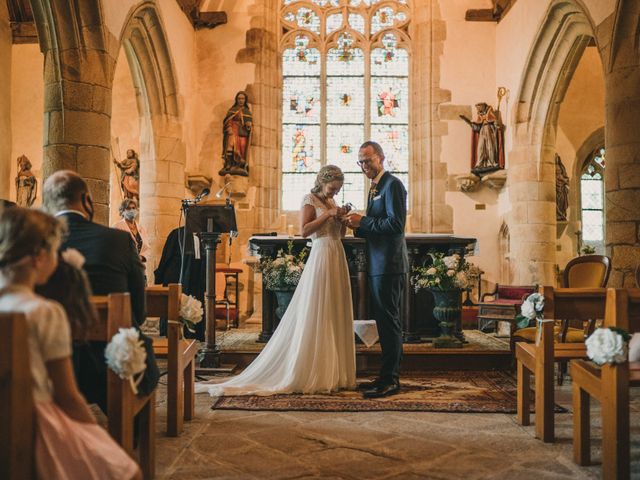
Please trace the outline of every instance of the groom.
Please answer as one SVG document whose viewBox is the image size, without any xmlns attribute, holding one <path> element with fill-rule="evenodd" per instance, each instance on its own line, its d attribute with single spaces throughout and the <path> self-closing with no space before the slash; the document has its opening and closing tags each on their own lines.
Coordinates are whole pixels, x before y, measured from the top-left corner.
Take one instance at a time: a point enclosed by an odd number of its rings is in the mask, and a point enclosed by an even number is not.
<svg viewBox="0 0 640 480">
<path fill-rule="evenodd" d="M 402 328 L 400 316 L 400 304 L 404 288 L 406 274 L 408 270 L 407 252 L 404 233 L 406 218 L 406 206 L 407 192 L 400 180 L 384 170 L 384 153 L 379 143 L 368 141 L 360 146 L 358 164 L 366 176 L 371 180 L 366 215 L 350 214 L 347 220 L 347 225 L 354 230 L 354 235 L 366 239 L 366 255 L 368 267 L 368 280 L 372 303 L 374 317 L 376 321 L 382 352 L 382 365 L 378 379 L 366 385 L 363 394 L 365 398 L 376 398 L 396 394 L 399 390 L 399 372 L 402 355 Z"/>
</svg>

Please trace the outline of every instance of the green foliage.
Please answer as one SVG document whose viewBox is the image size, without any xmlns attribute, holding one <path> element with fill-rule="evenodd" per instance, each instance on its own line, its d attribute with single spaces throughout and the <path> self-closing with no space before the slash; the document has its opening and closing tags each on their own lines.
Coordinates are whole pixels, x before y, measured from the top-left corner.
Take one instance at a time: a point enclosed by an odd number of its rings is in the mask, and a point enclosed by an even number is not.
<svg viewBox="0 0 640 480">
<path fill-rule="evenodd" d="M 293 255 L 293 242 L 289 240 L 286 254 L 282 249 L 278 251 L 277 255 L 274 259 L 268 258 L 261 259 L 257 269 L 262 272 L 265 287 L 269 290 L 293 290 L 297 286 L 303 271 L 305 265 L 304 261 L 308 253 L 306 246 L 298 255 Z"/>
</svg>

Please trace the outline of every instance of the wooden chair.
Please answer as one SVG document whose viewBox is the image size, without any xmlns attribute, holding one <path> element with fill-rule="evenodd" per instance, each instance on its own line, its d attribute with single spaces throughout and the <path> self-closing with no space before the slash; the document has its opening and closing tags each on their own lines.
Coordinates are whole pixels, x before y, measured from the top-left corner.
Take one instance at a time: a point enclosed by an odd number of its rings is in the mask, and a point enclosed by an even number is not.
<svg viewBox="0 0 640 480">
<path fill-rule="evenodd" d="M 523 302 L 530 294 L 535 293 L 538 289 L 537 285 L 504 285 L 496 284 L 495 290 L 490 293 L 486 293 L 482 295 L 479 305 L 478 320 L 478 330 L 483 331 L 488 327 L 495 325 L 496 333 L 498 330 L 498 322 L 503 321 L 510 322 L 513 326 L 513 321 L 516 316 L 520 312 L 520 308 Z M 493 300 L 487 300 L 487 297 L 493 297 Z"/>
<path fill-rule="evenodd" d="M 28 337 L 28 328 L 23 314 L 0 314 L 0 376 L 0 441 L 0 478 L 8 480 L 19 480 L 35 478 L 34 460 L 33 456 L 34 448 L 34 406 L 32 390 L 32 379 L 29 362 Z"/>
<path fill-rule="evenodd" d="M 137 415 L 139 424 L 138 461 L 145 479 L 153 479 L 155 472 L 155 391 L 145 396 L 139 396 L 134 393 L 128 380 L 123 380 L 109 368 L 107 376 L 107 406 L 108 428 L 110 434 L 133 459 L 134 457 L 134 423 Z M 80 337 L 74 333 L 74 340 L 108 342 L 117 333 L 119 328 L 128 328 L 132 327 L 130 298 L 128 293 L 119 293 L 101 297 L 92 297 L 92 303 L 96 309 L 98 316 L 98 320 L 84 336 Z"/>
<path fill-rule="evenodd" d="M 167 395 L 167 436 L 177 436 L 183 431 L 183 420 L 190 420 L 194 417 L 195 405 L 194 387 L 195 381 L 195 358 L 198 348 L 197 340 L 182 338 L 182 325 L 179 321 L 179 313 L 182 290 L 180 284 L 171 284 L 167 287 L 159 286 L 146 287 L 146 301 L 147 315 L 153 317 L 167 317 L 167 338 L 154 338 L 154 351 L 157 357 L 167 359 L 168 366 Z"/>
<path fill-rule="evenodd" d="M 545 442 L 552 442 L 554 438 L 554 362 L 561 360 L 577 359 L 586 357 L 586 348 L 584 343 L 555 343 L 554 320 L 558 318 L 571 319 L 604 318 L 606 289 L 555 289 L 551 287 L 544 287 L 544 319 L 540 331 L 539 340 L 534 344 L 523 342 L 517 342 L 515 350 L 517 366 L 517 420 L 522 425 L 530 425 L 530 377 L 533 373 L 535 380 L 535 394 L 536 436 Z"/>
<path fill-rule="evenodd" d="M 216 320 L 225 320 L 225 328 L 232 326 L 237 328 L 239 325 L 239 275 L 243 273 L 243 269 L 235 268 L 225 264 L 216 265 L 216 299 L 214 312 Z M 232 298 L 229 294 L 230 289 L 234 289 L 234 295 Z"/>
<path fill-rule="evenodd" d="M 602 462 L 604 479 L 628 479 L 630 474 L 629 386 L 640 386 L 640 362 L 626 363 L 599 367 L 593 363 L 583 360 L 572 360 L 570 366 L 573 385 L 573 404 L 574 416 L 573 445 L 574 461 L 580 465 L 590 465 L 590 397 L 594 397 L 600 402 L 602 419 Z M 630 333 L 640 332 L 640 289 L 619 290 L 615 289 L 608 289 L 604 327 L 620 327 Z"/>
</svg>

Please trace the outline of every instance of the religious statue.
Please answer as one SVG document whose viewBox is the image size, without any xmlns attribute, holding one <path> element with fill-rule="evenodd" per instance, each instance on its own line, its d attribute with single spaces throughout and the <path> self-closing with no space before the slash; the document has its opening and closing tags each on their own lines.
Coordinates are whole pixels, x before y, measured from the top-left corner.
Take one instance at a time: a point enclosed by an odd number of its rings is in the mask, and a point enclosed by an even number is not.
<svg viewBox="0 0 640 480">
<path fill-rule="evenodd" d="M 558 154 L 555 154 L 555 161 L 556 183 L 556 221 L 567 221 L 567 212 L 569 204 L 569 178 L 565 168 Z"/>
<path fill-rule="evenodd" d="M 224 176 L 228 174 L 233 175 L 248 176 L 248 152 L 251 138 L 252 124 L 252 114 L 249 104 L 248 95 L 243 91 L 236 93 L 234 105 L 228 110 L 223 122 L 223 153 L 224 167 L 219 171 L 219 175 Z"/>
<path fill-rule="evenodd" d="M 137 153 L 132 149 L 127 149 L 126 158 L 120 162 L 113 158 L 114 165 L 120 170 L 120 184 L 123 196 L 128 199 L 134 199 L 139 200 L 139 184 L 140 162 Z"/>
<path fill-rule="evenodd" d="M 500 115 L 500 111 L 494 111 L 494 108 L 483 102 L 476 104 L 477 114 L 477 119 L 475 122 L 463 115 L 459 116 L 472 128 L 471 157 L 471 172 L 479 176 L 497 170 L 504 168 L 504 138 L 503 134 L 504 126 L 501 121 Z"/>
<path fill-rule="evenodd" d="M 16 186 L 16 204 L 22 207 L 31 207 L 35 201 L 37 194 L 37 180 L 31 170 L 32 166 L 31 162 L 24 154 L 17 158 L 18 172 L 15 180 Z"/>
</svg>

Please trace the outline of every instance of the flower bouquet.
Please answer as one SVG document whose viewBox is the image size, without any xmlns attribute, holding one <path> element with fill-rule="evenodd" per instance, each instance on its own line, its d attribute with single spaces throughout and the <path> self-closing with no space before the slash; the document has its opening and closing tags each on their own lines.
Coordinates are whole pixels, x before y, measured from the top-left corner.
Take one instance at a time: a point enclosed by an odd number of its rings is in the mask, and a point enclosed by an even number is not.
<svg viewBox="0 0 640 480">
<path fill-rule="evenodd" d="M 291 291 L 295 289 L 301 277 L 305 265 L 304 261 L 309 250 L 305 247 L 301 252 L 296 255 L 292 255 L 293 246 L 293 242 L 289 240 L 286 254 L 283 249 L 279 250 L 275 258 L 266 258 L 261 260 L 257 268 L 262 273 L 264 285 L 268 290 L 277 291 Z"/>
<path fill-rule="evenodd" d="M 469 284 L 469 278 L 468 274 L 471 264 L 467 262 L 458 254 L 447 256 L 439 252 L 430 252 L 429 255 L 432 260 L 432 264 L 428 266 L 414 267 L 413 269 L 414 275 L 410 277 L 411 284 L 416 292 L 423 289 L 444 291 L 455 290 L 462 290 L 468 288 Z"/>
<path fill-rule="evenodd" d="M 202 303 L 193 296 L 189 296 L 183 293 L 181 297 L 179 314 L 179 318 L 182 323 L 190 332 L 195 333 L 195 325 L 201 321 L 203 317 L 203 308 Z"/>
<path fill-rule="evenodd" d="M 143 377 L 143 373 L 146 368 L 146 353 L 143 342 L 139 336 L 139 331 L 132 327 L 130 328 L 120 328 L 118 333 L 114 335 L 105 350 L 105 357 L 107 365 L 122 379 L 128 380 L 134 393 L 137 394 L 137 387 Z M 137 379 L 133 378 L 138 375 Z"/>
<path fill-rule="evenodd" d="M 544 298 L 542 294 L 534 293 L 529 295 L 522 305 L 520 313 L 515 318 L 517 327 L 520 329 L 528 327 L 532 321 L 538 319 L 542 321 L 544 309 Z"/>
<path fill-rule="evenodd" d="M 587 356 L 598 365 L 626 363 L 628 356 L 628 343 L 631 338 L 628 332 L 622 329 L 614 327 L 598 328 L 594 332 L 585 342 L 587 349 Z"/>
</svg>

